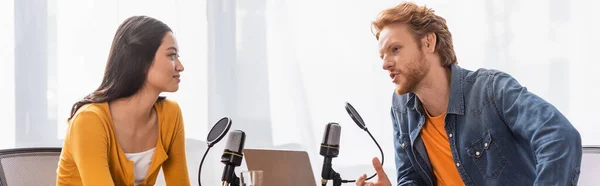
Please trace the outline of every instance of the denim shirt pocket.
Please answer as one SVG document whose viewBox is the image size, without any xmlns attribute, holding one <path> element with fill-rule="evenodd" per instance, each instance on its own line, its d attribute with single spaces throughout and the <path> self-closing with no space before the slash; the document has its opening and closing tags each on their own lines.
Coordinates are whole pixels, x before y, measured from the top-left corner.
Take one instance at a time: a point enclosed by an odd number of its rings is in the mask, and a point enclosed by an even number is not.
<svg viewBox="0 0 600 186">
<path fill-rule="evenodd" d="M 499 177 L 504 169 L 508 163 L 497 143 L 493 139 L 490 132 L 488 130 L 482 137 L 474 142 L 466 148 L 467 153 L 471 158 L 474 162 L 483 178 L 488 179 L 495 179 Z"/>
</svg>

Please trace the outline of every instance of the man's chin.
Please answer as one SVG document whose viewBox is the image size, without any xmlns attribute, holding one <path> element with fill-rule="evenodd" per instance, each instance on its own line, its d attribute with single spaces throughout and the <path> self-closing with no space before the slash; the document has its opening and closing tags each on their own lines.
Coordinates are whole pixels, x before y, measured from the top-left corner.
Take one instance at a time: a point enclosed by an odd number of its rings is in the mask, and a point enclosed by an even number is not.
<svg viewBox="0 0 600 186">
<path fill-rule="evenodd" d="M 409 91 L 407 90 L 403 87 L 399 85 L 397 85 L 395 90 L 396 94 L 401 95 L 408 93 Z"/>
</svg>

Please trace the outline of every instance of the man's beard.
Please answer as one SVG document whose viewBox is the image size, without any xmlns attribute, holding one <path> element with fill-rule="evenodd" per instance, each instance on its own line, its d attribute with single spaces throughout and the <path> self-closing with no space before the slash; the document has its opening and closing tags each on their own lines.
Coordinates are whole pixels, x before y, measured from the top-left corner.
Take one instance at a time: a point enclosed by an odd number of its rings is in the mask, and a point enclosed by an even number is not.
<svg viewBox="0 0 600 186">
<path fill-rule="evenodd" d="M 400 95 L 415 91 L 428 72 L 430 67 L 425 60 L 424 52 L 420 51 L 420 53 L 416 59 L 409 62 L 406 66 L 404 73 L 398 74 L 406 76 L 405 82 L 400 82 L 396 87 L 396 94 Z"/>
</svg>

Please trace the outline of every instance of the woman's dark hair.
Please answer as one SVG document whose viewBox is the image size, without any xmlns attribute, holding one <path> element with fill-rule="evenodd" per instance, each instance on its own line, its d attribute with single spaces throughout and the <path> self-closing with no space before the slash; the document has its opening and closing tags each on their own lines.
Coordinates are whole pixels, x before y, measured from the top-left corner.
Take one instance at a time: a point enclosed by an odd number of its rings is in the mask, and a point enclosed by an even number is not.
<svg viewBox="0 0 600 186">
<path fill-rule="evenodd" d="M 130 97 L 140 90 L 146 80 L 147 74 L 153 62 L 156 53 L 160 45 L 165 34 L 172 31 L 166 24 L 156 19 L 145 16 L 134 16 L 125 20 L 119 27 L 114 37 L 108 58 L 103 79 L 101 85 L 93 92 L 74 104 L 72 108 L 69 120 L 73 118 L 78 109 L 87 104 L 92 103 L 107 102 L 122 98 Z M 159 97 L 158 102 L 165 97 Z"/>
</svg>

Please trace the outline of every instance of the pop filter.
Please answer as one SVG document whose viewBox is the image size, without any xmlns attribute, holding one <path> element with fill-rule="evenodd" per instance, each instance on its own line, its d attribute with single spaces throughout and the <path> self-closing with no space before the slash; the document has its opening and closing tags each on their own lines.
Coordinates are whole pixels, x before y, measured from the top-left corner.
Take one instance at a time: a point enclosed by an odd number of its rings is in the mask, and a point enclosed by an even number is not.
<svg viewBox="0 0 600 186">
<path fill-rule="evenodd" d="M 367 128 L 363 120 L 356 110 L 354 108 L 350 103 L 346 102 L 345 108 L 348 113 L 352 119 L 357 125 L 360 128 L 366 131 L 367 131 Z"/>
<path fill-rule="evenodd" d="M 199 167 L 198 178 L 198 182 L 200 186 L 202 185 L 201 182 L 201 172 L 202 166 L 206 156 L 208 153 L 211 147 L 218 143 L 227 133 L 231 127 L 232 121 L 229 117 L 224 117 L 218 121 L 212 128 L 209 132 L 207 138 L 207 142 L 208 148 L 204 154 L 200 163 Z"/>
<path fill-rule="evenodd" d="M 230 128 L 232 123 L 231 119 L 227 117 L 224 117 L 218 121 L 212 128 L 208 134 L 207 139 L 207 143 L 210 149 L 213 145 L 217 143 L 226 135 Z"/>
<path fill-rule="evenodd" d="M 384 159 L 384 154 L 380 146 L 373 136 L 369 131 L 364 122 L 362 118 L 350 103 L 346 102 L 345 108 L 348 113 L 352 119 L 357 125 L 360 128 L 368 133 L 368 134 L 377 146 L 380 151 L 381 155 L 381 164 L 383 167 Z M 354 182 L 357 180 L 343 180 L 342 182 L 345 183 L 350 182 Z M 377 175 L 376 173 L 366 179 L 366 180 L 370 180 Z"/>
</svg>

